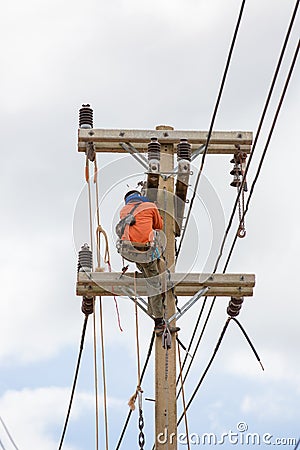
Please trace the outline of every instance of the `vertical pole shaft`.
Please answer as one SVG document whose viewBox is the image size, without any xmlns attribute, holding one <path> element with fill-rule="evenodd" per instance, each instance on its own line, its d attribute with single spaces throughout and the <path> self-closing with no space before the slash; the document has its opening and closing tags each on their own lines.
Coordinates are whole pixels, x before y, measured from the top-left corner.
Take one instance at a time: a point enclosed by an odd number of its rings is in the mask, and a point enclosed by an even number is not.
<svg viewBox="0 0 300 450">
<path fill-rule="evenodd" d="M 162 346 L 162 337 L 156 337 L 155 348 L 155 446 L 156 450 L 177 450 L 177 420 L 176 397 L 176 346 L 175 335 L 172 335 L 172 347 L 168 350 L 167 361 L 168 368 L 166 372 L 166 351 Z M 164 179 L 161 175 L 159 185 L 158 206 L 165 221 L 166 244 L 165 257 L 168 269 L 171 273 L 175 271 L 175 232 L 174 209 L 174 179 L 171 177 Z M 161 155 L 160 168 L 161 172 L 169 172 L 173 170 L 174 166 L 174 144 L 161 144 Z M 175 300 L 172 291 L 167 291 L 165 295 L 165 301 L 168 318 L 175 313 Z M 160 126 L 155 129 L 163 130 L 167 133 L 174 128 L 167 126 Z M 168 277 L 168 271 L 162 276 Z M 177 325 L 172 322 L 172 326 Z"/>
</svg>

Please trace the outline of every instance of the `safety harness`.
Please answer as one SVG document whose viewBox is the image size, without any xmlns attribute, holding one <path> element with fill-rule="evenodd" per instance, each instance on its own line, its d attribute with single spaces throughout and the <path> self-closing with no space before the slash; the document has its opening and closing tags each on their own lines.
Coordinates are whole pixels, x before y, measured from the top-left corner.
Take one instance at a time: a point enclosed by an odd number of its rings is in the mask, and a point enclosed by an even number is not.
<svg viewBox="0 0 300 450">
<path fill-rule="evenodd" d="M 116 233 L 119 238 L 116 244 L 117 251 L 122 257 L 128 261 L 138 263 L 148 263 L 156 259 L 159 259 L 161 255 L 158 249 L 158 238 L 156 232 L 154 235 L 154 240 L 150 242 L 143 243 L 133 242 L 129 240 L 123 240 L 121 239 L 124 233 L 126 226 L 132 226 L 137 222 L 133 213 L 142 202 L 135 204 L 135 205 L 125 217 L 119 221 L 115 228 Z"/>
</svg>

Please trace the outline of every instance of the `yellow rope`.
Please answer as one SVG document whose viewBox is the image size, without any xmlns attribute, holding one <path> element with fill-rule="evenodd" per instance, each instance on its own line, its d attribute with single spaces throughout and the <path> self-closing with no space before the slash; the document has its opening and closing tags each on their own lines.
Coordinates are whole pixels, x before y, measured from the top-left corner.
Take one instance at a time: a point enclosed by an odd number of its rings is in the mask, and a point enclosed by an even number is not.
<svg viewBox="0 0 300 450">
<path fill-rule="evenodd" d="M 128 405 L 132 411 L 135 410 L 135 402 L 139 392 L 141 393 L 143 392 L 141 386 L 141 373 L 140 356 L 139 335 L 138 311 L 137 302 L 136 275 L 136 271 L 134 274 L 134 287 L 135 309 L 135 314 L 136 336 L 136 340 L 137 362 L 137 386 L 136 391 L 130 398 L 128 402 Z"/>
<path fill-rule="evenodd" d="M 108 450 L 109 446 L 108 445 L 108 426 L 107 405 L 107 395 L 106 378 L 105 363 L 104 342 L 104 334 L 103 321 L 102 300 L 100 296 L 99 299 L 99 310 L 100 314 L 99 316 L 100 326 L 101 342 L 102 364 L 103 389 L 104 414 L 105 426 L 105 436 L 106 450 Z"/>
<path fill-rule="evenodd" d="M 100 271 L 101 269 L 101 254 L 100 250 L 101 240 L 101 234 L 103 234 L 105 241 L 105 246 L 104 261 L 106 264 L 110 264 L 110 259 L 109 244 L 108 237 L 106 232 L 101 225 L 100 217 L 99 196 L 98 172 L 98 170 L 96 156 L 95 155 L 94 166 L 94 182 L 96 189 L 96 205 L 97 227 L 96 233 L 97 245 L 97 268 L 96 270 Z"/>
<path fill-rule="evenodd" d="M 96 436 L 96 450 L 98 450 L 99 442 L 99 426 L 98 428 L 99 420 L 98 393 L 98 386 L 97 363 L 97 355 L 96 336 L 96 332 L 95 309 L 95 297 L 93 303 L 93 323 L 94 345 L 94 373 L 95 395 L 95 406 L 96 412 L 95 410 L 96 422 L 95 430 Z M 85 177 L 88 187 L 88 199 L 89 217 L 90 239 L 90 248 L 93 253 L 93 232 L 92 209 L 92 199 L 90 182 L 89 169 L 89 160 L 86 156 Z"/>
<path fill-rule="evenodd" d="M 97 265 L 98 265 L 97 269 L 99 270 L 101 263 L 100 246 L 101 234 L 103 234 L 105 241 L 105 246 L 104 261 L 106 264 L 110 264 L 110 257 L 109 246 L 108 237 L 106 231 L 101 227 L 103 226 L 99 225 L 98 224 L 96 232 L 97 246 Z"/>
<path fill-rule="evenodd" d="M 86 180 L 88 187 L 88 197 L 89 213 L 89 217 L 90 237 L 90 244 L 91 250 L 93 253 L 93 232 L 92 213 L 92 201 L 91 190 L 89 172 L 89 161 L 87 157 L 86 160 L 86 164 L 85 168 Z"/>
<path fill-rule="evenodd" d="M 183 379 L 182 372 L 181 356 L 180 351 L 180 346 L 178 341 L 177 340 L 178 353 L 179 367 L 180 371 L 181 389 L 182 395 L 183 411 L 185 423 L 186 433 L 187 444 L 188 450 L 190 450 L 189 434 L 188 427 L 187 415 L 186 411 L 186 407 L 185 396 Z"/>
<path fill-rule="evenodd" d="M 96 201 L 96 206 L 97 228 L 96 232 L 97 252 L 97 266 L 96 270 L 101 271 L 101 253 L 100 249 L 101 239 L 101 234 L 103 234 L 105 241 L 105 247 L 104 262 L 110 265 L 110 261 L 109 244 L 107 235 L 105 231 L 102 227 L 100 221 L 99 193 L 98 176 L 97 159 L 95 154 L 94 165 L 94 178 Z M 107 387 L 106 380 L 104 340 L 103 314 L 102 305 L 102 300 L 99 296 L 99 316 L 100 330 L 101 344 L 102 366 L 103 392 L 104 421 L 105 423 L 105 442 L 106 450 L 109 448 L 108 427 L 107 400 Z"/>
<path fill-rule="evenodd" d="M 99 425 L 99 416 L 98 395 L 98 384 L 97 363 L 97 346 L 96 341 L 97 343 L 96 334 L 96 328 L 95 307 L 95 303 L 96 299 L 94 296 L 93 309 L 94 309 L 93 316 L 93 320 L 94 350 L 94 370 L 95 390 L 95 403 L 96 413 L 95 411 L 96 419 L 96 449 L 98 450 L 99 446 L 98 423 Z"/>
</svg>

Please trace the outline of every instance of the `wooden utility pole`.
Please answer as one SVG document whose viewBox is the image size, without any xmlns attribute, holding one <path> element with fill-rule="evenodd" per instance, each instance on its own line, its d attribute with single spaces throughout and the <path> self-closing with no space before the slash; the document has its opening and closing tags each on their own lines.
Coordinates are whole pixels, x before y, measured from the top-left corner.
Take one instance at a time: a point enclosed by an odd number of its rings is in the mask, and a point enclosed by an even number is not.
<svg viewBox="0 0 300 450">
<path fill-rule="evenodd" d="M 143 155 L 147 150 L 147 145 L 152 138 L 156 138 L 160 144 L 160 161 L 158 194 L 158 206 L 164 221 L 164 230 L 166 237 L 166 246 L 164 254 L 167 271 L 163 269 L 162 282 L 163 292 L 165 292 L 166 320 L 172 318 L 171 326 L 176 326 L 176 311 L 174 294 L 181 296 L 194 296 L 181 309 L 186 310 L 203 295 L 200 290 L 205 289 L 205 295 L 212 296 L 244 297 L 253 295 L 253 288 L 255 284 L 255 277 L 251 274 L 202 274 L 198 273 L 181 274 L 175 273 L 175 241 L 174 184 L 174 160 L 175 146 L 182 139 L 187 140 L 191 145 L 192 152 L 199 151 L 199 146 L 205 145 L 207 137 L 207 132 L 201 131 L 179 131 L 167 126 L 159 126 L 154 130 L 105 130 L 92 128 L 91 111 L 85 110 L 82 115 L 81 124 L 86 119 L 88 126 L 81 126 L 78 135 L 78 152 L 85 152 L 88 158 L 95 152 L 130 153 L 147 169 L 147 161 Z M 162 346 L 163 337 L 156 337 L 155 349 L 155 450 L 177 450 L 176 372 L 176 336 L 172 333 L 171 346 L 168 350 Z M 127 295 L 129 299 L 135 301 L 131 293 L 136 291 L 138 306 L 146 312 L 147 305 L 143 297 L 149 294 L 147 283 L 140 275 L 135 281 L 132 273 L 126 273 L 125 277 L 117 273 L 90 272 L 92 273 L 78 272 L 76 291 L 77 295 L 86 297 L 120 295 Z M 208 148 L 208 154 L 236 154 L 237 150 L 247 154 L 251 152 L 252 133 L 248 132 L 230 131 L 232 132 L 213 132 Z M 168 176 L 172 171 L 173 176 Z"/>
<path fill-rule="evenodd" d="M 170 349 L 164 349 L 162 345 L 162 337 L 156 338 L 155 347 L 155 446 L 156 450 L 164 449 L 175 450 L 177 447 L 177 435 L 176 380 L 176 336 L 172 333 L 172 341 Z M 174 178 L 161 176 L 159 181 L 158 206 L 164 221 L 164 231 L 166 236 L 165 263 L 162 282 L 163 286 L 167 285 L 166 281 L 168 276 L 168 272 L 175 273 L 175 231 L 174 208 Z M 174 144 L 162 144 L 161 149 L 160 170 L 161 174 L 169 174 L 174 168 Z M 169 288 L 165 293 L 165 306 L 166 320 L 175 313 L 175 299 L 172 291 Z M 173 130 L 173 127 L 163 126 L 158 126 L 155 130 L 165 130 L 167 135 L 169 130 Z M 169 436 L 173 437 L 166 447 L 165 439 L 169 440 Z M 177 324 L 173 320 L 172 327 Z M 161 439 L 157 438 L 161 435 Z"/>
</svg>

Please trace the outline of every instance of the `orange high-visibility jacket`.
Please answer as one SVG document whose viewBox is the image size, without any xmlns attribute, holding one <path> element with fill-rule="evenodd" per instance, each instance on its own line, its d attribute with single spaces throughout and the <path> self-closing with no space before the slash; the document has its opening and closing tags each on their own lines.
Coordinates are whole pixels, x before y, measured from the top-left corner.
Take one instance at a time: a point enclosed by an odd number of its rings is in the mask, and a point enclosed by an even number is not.
<svg viewBox="0 0 300 450">
<path fill-rule="evenodd" d="M 122 240 L 129 240 L 133 242 L 141 243 L 145 243 L 153 241 L 153 230 L 161 230 L 163 227 L 163 221 L 160 215 L 157 207 L 154 203 L 150 202 L 143 202 L 134 210 L 133 214 L 136 220 L 135 224 L 130 226 L 126 225 Z M 120 218 L 123 219 L 126 215 L 130 213 L 134 206 L 137 202 L 129 203 L 122 208 L 120 212 Z"/>
</svg>

